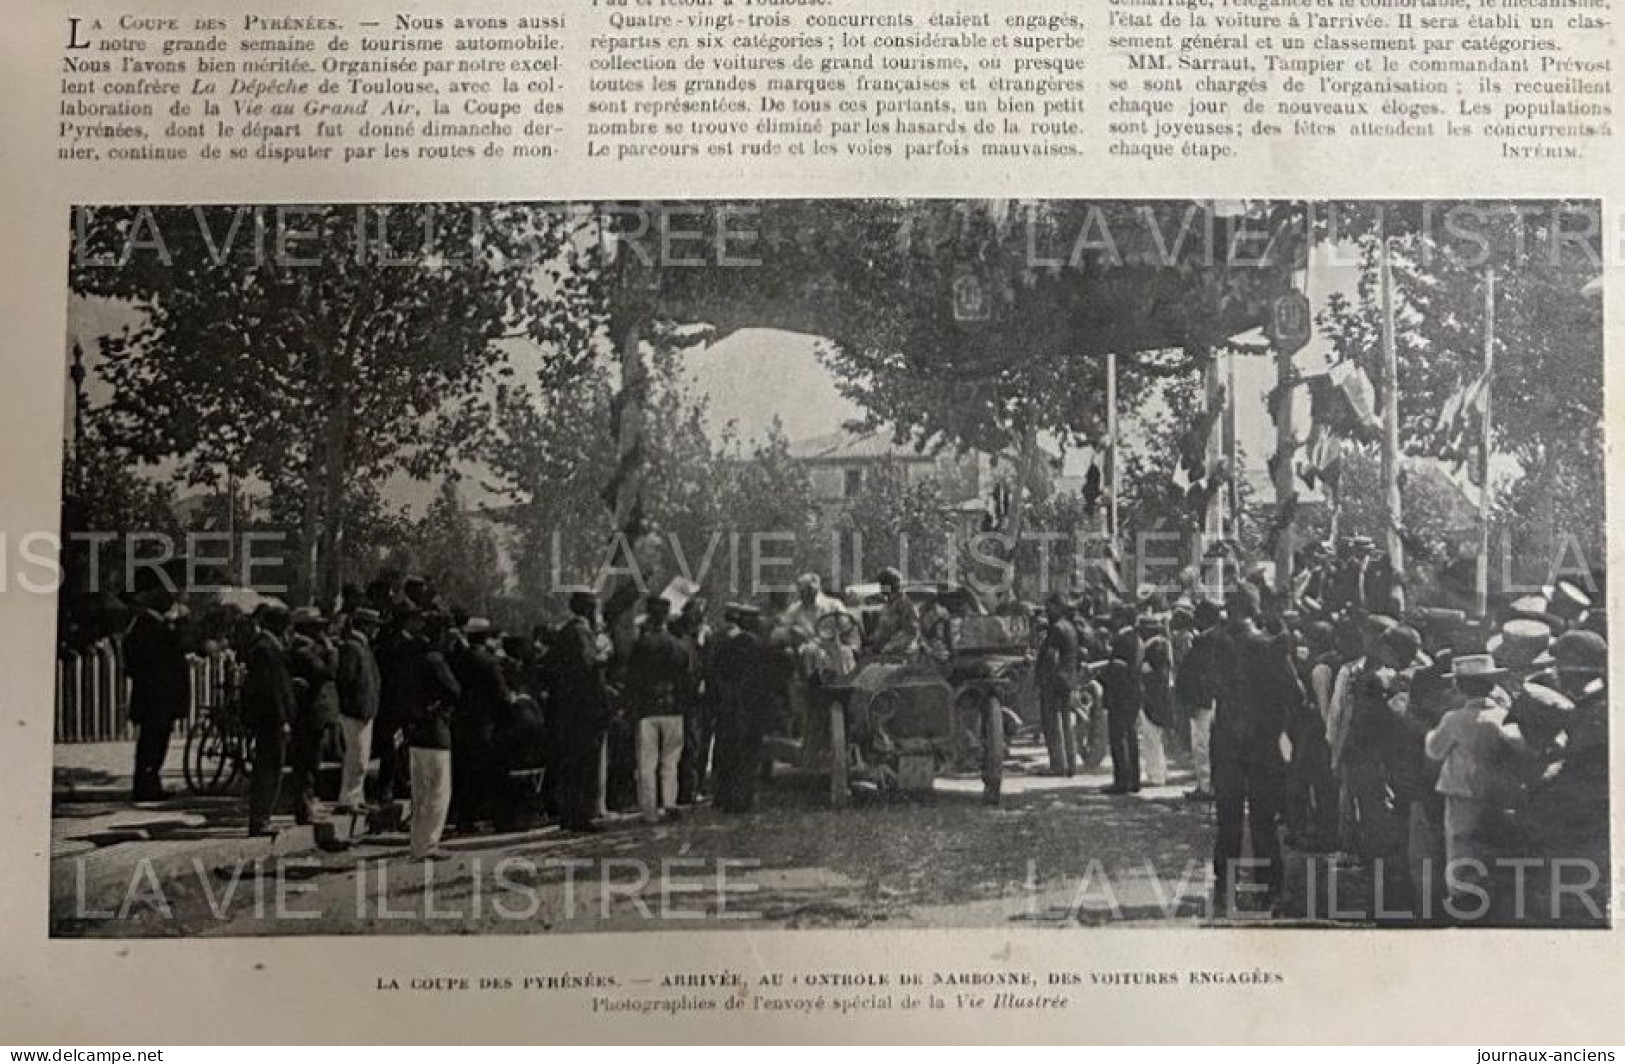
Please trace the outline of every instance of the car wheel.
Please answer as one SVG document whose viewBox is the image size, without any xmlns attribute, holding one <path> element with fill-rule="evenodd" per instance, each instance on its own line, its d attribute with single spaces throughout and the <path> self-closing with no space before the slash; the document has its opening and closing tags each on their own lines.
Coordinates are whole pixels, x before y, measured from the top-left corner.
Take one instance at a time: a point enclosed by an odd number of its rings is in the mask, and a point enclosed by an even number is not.
<svg viewBox="0 0 1625 1064">
<path fill-rule="evenodd" d="M 829 713 L 830 765 L 830 787 L 829 796 L 832 807 L 839 808 L 845 805 L 849 797 L 848 780 L 846 725 L 844 707 L 837 703 L 831 705 Z"/>
</svg>

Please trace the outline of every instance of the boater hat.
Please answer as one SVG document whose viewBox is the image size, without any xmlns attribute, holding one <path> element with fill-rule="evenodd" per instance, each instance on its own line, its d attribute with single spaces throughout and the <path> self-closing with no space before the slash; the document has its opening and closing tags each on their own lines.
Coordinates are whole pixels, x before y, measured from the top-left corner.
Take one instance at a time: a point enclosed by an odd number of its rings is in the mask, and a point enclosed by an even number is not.
<svg viewBox="0 0 1625 1064">
<path fill-rule="evenodd" d="M 1570 622 L 1576 619 L 1592 605 L 1591 597 L 1574 581 L 1569 579 L 1561 579 L 1543 590 L 1550 611 Z"/>
<path fill-rule="evenodd" d="M 1567 628 L 1568 622 L 1564 617 L 1552 612 L 1546 598 L 1536 595 L 1519 597 L 1509 604 L 1508 609 L 1511 616 L 1544 622 L 1553 632 L 1559 632 Z"/>
<path fill-rule="evenodd" d="M 1545 622 L 1524 618 L 1515 618 L 1505 622 L 1498 633 L 1491 637 L 1486 648 L 1500 666 L 1515 670 L 1526 669 L 1534 666 L 1536 662 L 1547 650 L 1551 643 L 1551 629 Z"/>
<path fill-rule="evenodd" d="M 1574 702 L 1559 691 L 1544 685 L 1533 683 L 1525 683 L 1518 692 L 1514 700 L 1512 717 L 1518 721 L 1553 729 L 1563 726 L 1574 709 Z"/>
<path fill-rule="evenodd" d="M 759 618 L 761 614 L 760 609 L 750 604 L 735 602 L 728 602 L 723 609 L 724 620 L 736 623 Z"/>
</svg>

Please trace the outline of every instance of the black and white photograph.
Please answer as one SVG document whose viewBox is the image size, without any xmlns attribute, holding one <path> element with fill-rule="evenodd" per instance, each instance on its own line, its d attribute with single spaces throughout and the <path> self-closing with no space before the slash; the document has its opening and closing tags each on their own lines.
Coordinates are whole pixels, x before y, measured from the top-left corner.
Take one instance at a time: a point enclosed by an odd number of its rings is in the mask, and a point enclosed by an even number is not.
<svg viewBox="0 0 1625 1064">
<path fill-rule="evenodd" d="M 57 939 L 915 928 L 1605 929 L 1611 926 L 1602 207 L 1596 200 L 867 199 L 80 205 L 67 222 L 61 525 L 56 544 L 25 545 L 12 580 L 57 596 L 49 931 Z"/>
</svg>

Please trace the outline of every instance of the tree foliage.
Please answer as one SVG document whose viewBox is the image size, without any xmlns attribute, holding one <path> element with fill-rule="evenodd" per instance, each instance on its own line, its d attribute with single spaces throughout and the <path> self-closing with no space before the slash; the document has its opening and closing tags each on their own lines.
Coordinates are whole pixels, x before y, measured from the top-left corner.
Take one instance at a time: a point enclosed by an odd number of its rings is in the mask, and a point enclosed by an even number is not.
<svg viewBox="0 0 1625 1064">
<path fill-rule="evenodd" d="M 76 212 L 72 280 L 75 292 L 122 300 L 140 311 L 139 323 L 101 340 L 102 370 L 114 392 L 105 420 L 110 436 L 140 459 L 185 456 L 196 477 L 209 480 L 219 468 L 255 477 L 300 501 L 302 540 L 321 543 L 322 587 L 329 598 L 337 589 L 345 491 L 402 469 L 422 478 L 448 467 L 472 417 L 480 417 L 486 383 L 503 369 L 501 338 L 520 332 L 557 353 L 550 372 L 563 377 L 597 325 L 576 269 L 575 222 L 567 215 L 536 207 L 421 204 L 371 207 L 89 207 Z"/>
<path fill-rule="evenodd" d="M 1482 476 L 1475 432 L 1466 451 L 1452 451 L 1450 427 L 1440 425 L 1440 413 L 1452 396 L 1484 372 L 1487 276 L 1494 271 L 1495 345 L 1491 383 L 1493 448 L 1498 460 L 1513 459 L 1512 483 L 1502 486 L 1495 522 L 1510 531 L 1539 524 L 1544 530 L 1526 548 L 1546 555 L 1559 529 L 1577 536 L 1591 557 L 1602 558 L 1603 501 L 1602 392 L 1602 305 L 1592 286 L 1601 271 L 1596 203 L 1533 204 L 1464 202 L 1422 205 L 1372 205 L 1346 229 L 1361 247 L 1361 276 L 1355 294 L 1331 300 L 1320 322 L 1338 358 L 1352 360 L 1380 381 L 1381 313 L 1376 244 L 1387 233 L 1391 246 L 1401 446 L 1414 455 L 1442 455 L 1460 464 L 1476 482 Z M 1408 534 L 1425 540 L 1430 514 L 1405 505 Z"/>
</svg>

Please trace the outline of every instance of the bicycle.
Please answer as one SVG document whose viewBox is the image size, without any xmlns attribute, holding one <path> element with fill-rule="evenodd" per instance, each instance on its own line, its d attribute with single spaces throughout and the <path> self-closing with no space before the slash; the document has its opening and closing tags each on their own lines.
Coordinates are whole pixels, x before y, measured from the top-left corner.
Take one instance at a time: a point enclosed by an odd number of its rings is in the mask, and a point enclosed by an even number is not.
<svg viewBox="0 0 1625 1064">
<path fill-rule="evenodd" d="M 252 770 L 253 736 L 242 717 L 240 666 L 229 666 L 216 688 L 216 698 L 188 727 L 183 758 L 184 781 L 192 793 L 204 796 L 217 796 L 227 793 L 238 780 L 249 778 Z"/>
</svg>

